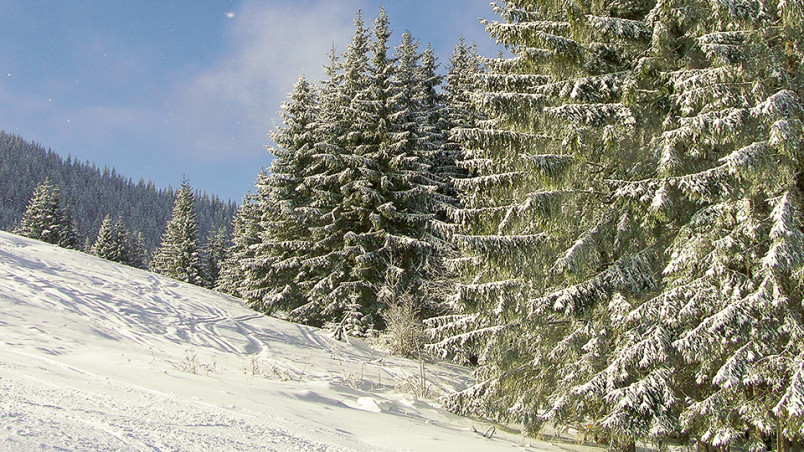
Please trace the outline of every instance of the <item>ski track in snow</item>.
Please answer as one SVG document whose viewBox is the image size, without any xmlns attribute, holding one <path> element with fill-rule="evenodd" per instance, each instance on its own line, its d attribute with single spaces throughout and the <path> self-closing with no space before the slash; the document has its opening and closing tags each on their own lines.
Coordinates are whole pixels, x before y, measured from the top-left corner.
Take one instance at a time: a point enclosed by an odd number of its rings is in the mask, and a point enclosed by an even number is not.
<svg viewBox="0 0 804 452">
<path fill-rule="evenodd" d="M 281 420 L 270 419 L 247 412 L 222 411 L 202 403 L 188 402 L 182 398 L 162 393 L 146 391 L 90 375 L 84 375 L 93 388 L 75 388 L 53 383 L 45 379 L 26 376 L 24 367 L 13 368 L 5 363 L 0 368 L 4 376 L 0 381 L 0 392 L 4 395 L 2 405 L 5 431 L 0 434 L 9 450 L 37 449 L 43 447 L 68 450 L 225 450 L 330 450 L 326 444 L 287 433 L 294 427 Z M 14 384 L 4 382 L 10 377 Z M 348 450 L 333 447 L 332 450 Z M 159 407 L 158 413 L 152 407 Z"/>
<path fill-rule="evenodd" d="M 420 371 L 418 362 L 397 358 L 375 350 L 361 340 L 337 341 L 321 330 L 266 317 L 246 308 L 239 299 L 0 231 L 0 450 L 111 450 L 318 451 L 433 450 L 444 451 L 503 450 L 593 450 L 575 445 L 537 442 L 500 431 L 491 440 L 471 432 L 473 426 L 484 432 L 489 426 L 442 411 L 433 401 L 419 400 L 404 391 Z M 442 394 L 457 391 L 471 383 L 468 370 L 451 364 L 425 365 L 428 387 Z"/>
</svg>

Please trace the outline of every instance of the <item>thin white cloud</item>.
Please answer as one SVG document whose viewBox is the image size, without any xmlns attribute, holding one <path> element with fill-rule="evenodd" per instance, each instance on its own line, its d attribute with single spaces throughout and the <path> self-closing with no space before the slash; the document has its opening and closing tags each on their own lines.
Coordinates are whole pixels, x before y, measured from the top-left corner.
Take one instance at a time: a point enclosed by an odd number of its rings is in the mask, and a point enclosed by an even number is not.
<svg viewBox="0 0 804 452">
<path fill-rule="evenodd" d="M 335 9 L 330 2 L 323 0 L 312 2 L 273 2 L 269 4 L 254 0 L 243 3 L 227 26 L 225 39 L 228 51 L 210 67 L 196 73 L 179 87 L 168 108 L 181 132 L 182 147 L 195 156 L 211 160 L 226 160 L 251 156 L 261 156 L 267 164 L 268 156 L 261 147 L 269 141 L 266 135 L 276 120 L 276 114 L 299 75 L 303 73 L 315 81 L 323 75 L 322 67 L 333 44 L 344 45 L 349 41 L 353 28 L 353 17 L 359 6 L 356 1 L 340 1 Z"/>
</svg>

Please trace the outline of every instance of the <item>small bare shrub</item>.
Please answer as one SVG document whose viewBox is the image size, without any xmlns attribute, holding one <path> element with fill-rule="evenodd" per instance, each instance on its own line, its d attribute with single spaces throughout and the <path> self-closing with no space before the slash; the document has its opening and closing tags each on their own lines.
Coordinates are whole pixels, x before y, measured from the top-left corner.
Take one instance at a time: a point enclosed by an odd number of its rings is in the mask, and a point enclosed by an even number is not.
<svg viewBox="0 0 804 452">
<path fill-rule="evenodd" d="M 289 381 L 293 380 L 292 375 L 287 371 L 277 367 L 276 365 L 272 364 L 265 365 L 260 359 L 258 355 L 250 355 L 249 363 L 242 368 L 246 376 L 256 377 L 270 379 L 277 379 L 283 381 Z"/>
<path fill-rule="evenodd" d="M 262 376 L 262 372 L 258 355 L 250 355 L 250 366 L 244 369 L 246 373 L 254 377 Z"/>
<path fill-rule="evenodd" d="M 420 360 L 420 364 L 419 375 L 411 375 L 405 378 L 401 384 L 397 385 L 396 390 L 402 392 L 408 393 L 419 399 L 434 399 L 438 397 L 439 391 L 428 382 L 425 370 L 425 364 L 424 360 Z"/>
<path fill-rule="evenodd" d="M 179 365 L 180 369 L 193 374 L 197 374 L 199 366 L 198 357 L 196 351 L 193 349 L 186 349 L 185 352 L 185 357 L 183 361 Z"/>
<path fill-rule="evenodd" d="M 413 298 L 409 296 L 405 296 L 393 303 L 390 303 L 383 314 L 387 327 L 386 331 L 388 343 L 391 353 L 407 357 L 420 357 L 426 340 L 423 321 L 419 318 L 419 311 L 414 305 Z"/>
<path fill-rule="evenodd" d="M 180 370 L 194 374 L 199 374 L 203 373 L 207 375 L 214 373 L 217 369 L 217 365 L 215 357 L 213 355 L 211 364 L 199 361 L 197 352 L 193 349 L 185 349 L 185 359 L 175 366 Z"/>
</svg>

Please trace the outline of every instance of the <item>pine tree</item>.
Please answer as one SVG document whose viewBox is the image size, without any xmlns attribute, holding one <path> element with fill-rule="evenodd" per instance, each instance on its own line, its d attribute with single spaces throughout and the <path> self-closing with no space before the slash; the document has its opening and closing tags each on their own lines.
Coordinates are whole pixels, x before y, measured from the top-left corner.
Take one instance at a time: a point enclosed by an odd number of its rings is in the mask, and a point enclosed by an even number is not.
<svg viewBox="0 0 804 452">
<path fill-rule="evenodd" d="M 454 300 L 461 313 L 433 321 L 431 331 L 442 339 L 430 348 L 468 360 L 478 359 L 481 382 L 451 400 L 452 409 L 522 423 L 533 432 L 545 421 L 589 430 L 617 447 L 630 449 L 636 440 L 661 441 L 687 437 L 698 444 L 718 447 L 741 444 L 757 449 L 774 437 L 781 446 L 800 440 L 801 286 L 800 197 L 801 107 L 801 32 L 785 25 L 802 14 L 800 4 L 767 5 L 759 2 L 608 2 L 535 5 L 511 0 L 496 8 L 505 23 L 487 23 L 487 30 L 517 56 L 487 61 L 492 73 L 483 77 L 482 91 L 474 97 L 492 119 L 456 132 L 468 149 L 462 164 L 473 176 L 458 182 L 465 206 L 453 216 L 463 232 L 455 238 L 470 254 L 454 264 L 467 275 Z"/>
<path fill-rule="evenodd" d="M 236 296 L 245 298 L 242 285 L 245 279 L 245 266 L 254 255 L 254 245 L 259 242 L 260 218 L 257 202 L 258 195 L 251 193 L 246 195 L 233 220 L 232 245 L 227 249 L 226 257 L 221 267 L 220 274 L 215 286 L 216 290 Z M 266 177 L 265 173 L 261 171 L 259 178 Z"/>
<path fill-rule="evenodd" d="M 114 239 L 115 233 L 115 229 L 110 216 L 106 215 L 102 223 L 95 241 L 91 249 L 91 253 L 101 258 L 113 261 L 118 261 L 120 256 Z"/>
<path fill-rule="evenodd" d="M 305 303 L 305 297 L 297 286 L 298 278 L 302 276 L 300 259 L 312 253 L 312 245 L 303 210 L 310 205 L 312 199 L 302 182 L 311 170 L 315 172 L 316 137 L 317 97 L 315 88 L 302 75 L 295 85 L 281 113 L 283 124 L 270 134 L 277 147 L 270 150 L 276 157 L 271 166 L 271 175 L 258 179 L 258 193 L 264 193 L 258 200 L 261 233 L 254 249 L 254 255 L 249 261 L 243 285 L 249 289 L 245 294 L 250 306 L 261 311 L 270 313 L 279 310 L 289 310 Z"/>
<path fill-rule="evenodd" d="M 439 128 L 444 131 L 444 143 L 440 152 L 437 156 L 436 165 L 437 169 L 451 180 L 465 178 L 467 174 L 466 170 L 458 167 L 456 163 L 464 159 L 463 145 L 458 134 L 461 129 L 474 129 L 486 117 L 472 100 L 473 93 L 479 88 L 478 81 L 484 71 L 481 60 L 474 45 L 470 46 L 466 44 L 465 40 L 462 36 L 453 51 L 445 78 L 444 97 L 445 110 L 443 119 L 444 124 Z"/>
<path fill-rule="evenodd" d="M 428 149 L 420 147 L 423 115 L 416 99 L 421 85 L 419 59 L 412 36 L 406 33 L 396 55 L 391 58 L 388 42 L 391 32 L 386 14 L 382 9 L 373 27 L 373 40 L 370 44 L 370 61 L 363 85 L 349 106 L 347 117 L 355 118 L 349 133 L 350 140 L 343 146 L 341 155 L 351 176 L 341 188 L 343 212 L 342 217 L 346 230 L 344 248 L 350 269 L 345 279 L 339 282 L 341 297 L 340 305 L 333 309 L 341 319 L 340 326 L 347 334 L 362 335 L 371 325 L 382 326 L 382 320 L 377 314 L 389 303 L 406 295 L 412 295 L 418 308 L 431 309 L 424 286 L 429 272 L 433 271 L 439 248 L 428 228 L 434 212 L 445 201 L 438 196 L 438 186 L 426 160 Z"/>
<path fill-rule="evenodd" d="M 269 175 L 258 179 L 255 208 L 260 218 L 250 255 L 239 258 L 238 290 L 255 309 L 267 312 L 283 311 L 293 320 L 320 326 L 326 325 L 348 335 L 364 335 L 383 325 L 379 312 L 392 300 L 406 294 L 415 294 L 417 309 L 434 310 L 438 305 L 426 288 L 429 277 L 437 273 L 443 241 L 436 238 L 429 226 L 435 212 L 447 210 L 443 204 L 455 201 L 444 194 L 449 191 L 443 176 L 432 174 L 433 155 L 440 149 L 443 133 L 437 129 L 441 109 L 436 87 L 441 80 L 435 75 L 436 62 L 431 50 L 424 54 L 425 67 L 412 35 L 405 33 L 394 57 L 390 56 L 389 39 L 391 35 L 388 18 L 382 9 L 370 37 L 360 13 L 356 16 L 354 37 L 339 62 L 333 49 L 320 90 L 301 77 L 283 108 L 283 125 L 272 133 L 276 157 Z M 238 272 L 226 270 L 231 277 Z"/>
<path fill-rule="evenodd" d="M 137 184 L 123 177 L 113 168 L 104 172 L 88 162 L 82 163 L 70 157 L 63 159 L 55 152 L 0 131 L 0 229 L 13 231 L 17 227 L 37 185 L 47 177 L 52 185 L 59 187 L 62 200 L 69 200 L 67 207 L 74 224 L 74 231 L 81 239 L 78 244 L 82 250 L 89 252 L 106 213 L 118 212 L 128 227 L 142 233 L 146 249 L 153 250 L 158 245 L 173 202 L 173 195 L 166 190 L 156 189 L 153 183 L 140 180 Z M 198 196 L 196 200 L 200 234 L 204 235 L 219 225 L 230 223 L 237 206 L 231 202 L 223 202 L 214 197 Z M 89 247 L 84 246 L 88 241 Z"/>
<path fill-rule="evenodd" d="M 15 232 L 21 235 L 63 247 L 75 249 L 78 244 L 78 238 L 75 232 L 69 209 L 63 199 L 59 187 L 53 186 L 47 178 L 43 183 L 39 184 L 35 190 L 18 228 Z"/>
<path fill-rule="evenodd" d="M 299 289 L 303 294 L 299 305 L 290 310 L 289 317 L 295 321 L 320 326 L 337 318 L 347 296 L 341 284 L 349 274 L 348 250 L 344 244 L 344 238 L 349 229 L 349 224 L 345 217 L 342 185 L 355 176 L 347 164 L 347 149 L 356 136 L 352 133 L 353 117 L 350 107 L 357 93 L 365 84 L 368 38 L 361 13 L 355 19 L 355 33 L 340 63 L 333 47 L 329 63 L 325 68 L 326 78 L 321 84 L 315 147 L 312 163 L 301 179 L 302 190 L 309 196 L 309 203 L 296 211 L 306 227 L 313 247 L 301 260 L 303 274 L 299 276 Z"/>
<path fill-rule="evenodd" d="M 127 253 L 124 257 L 123 263 L 136 268 L 143 269 L 148 269 L 148 254 L 145 245 L 145 241 L 142 233 L 138 231 L 135 233 L 128 233 L 128 242 Z"/>
<path fill-rule="evenodd" d="M 350 301 L 350 265 L 348 255 L 354 253 L 353 247 L 347 247 L 343 238 L 353 227 L 344 202 L 343 185 L 355 178 L 356 172 L 350 166 L 349 152 L 361 139 L 358 129 L 360 111 L 355 109 L 359 95 L 367 87 L 368 53 L 368 33 L 359 12 L 355 22 L 355 34 L 340 65 L 333 50 L 322 90 L 322 106 L 316 111 L 314 89 L 302 78 L 296 85 L 283 115 L 283 127 L 274 132 L 277 159 L 272 166 L 273 174 L 262 177 L 257 182 L 258 198 L 255 205 L 259 216 L 258 238 L 252 247 L 253 253 L 241 261 L 243 270 L 240 291 L 254 308 L 268 312 L 287 310 L 291 319 L 305 323 L 321 326 L 326 322 L 345 318 L 344 312 L 347 306 L 357 306 Z M 322 119 L 314 122 L 314 115 Z"/>
<path fill-rule="evenodd" d="M 175 279 L 197 285 L 204 286 L 199 248 L 197 226 L 197 219 L 194 206 L 194 195 L 188 183 L 183 181 L 180 188 L 176 193 L 175 201 L 171 217 L 166 226 L 161 243 L 155 253 L 150 266 L 151 271 L 171 277 Z"/>
<path fill-rule="evenodd" d="M 135 235 L 129 231 L 120 218 L 113 224 L 110 216 L 106 215 L 101 225 L 96 239 L 89 252 L 104 259 L 125 264 L 137 268 L 146 268 L 145 261 L 145 253 L 142 235 L 139 233 Z"/>
<path fill-rule="evenodd" d="M 436 151 L 442 147 L 445 139 L 445 123 L 446 107 L 444 99 L 439 91 L 445 78 L 438 74 L 439 63 L 431 44 L 429 42 L 419 57 L 419 64 L 416 68 L 415 78 L 416 85 L 414 98 L 420 110 L 419 114 L 422 118 L 419 132 L 423 143 L 419 146 L 430 151 Z M 405 36 L 411 34 L 406 31 L 403 35 L 403 46 L 406 40 Z M 397 50 L 401 53 L 402 49 Z"/>
<path fill-rule="evenodd" d="M 219 227 L 217 230 L 211 231 L 207 238 L 206 243 L 202 251 L 202 265 L 204 278 L 206 282 L 206 286 L 212 288 L 216 287 L 218 283 L 223 265 L 227 257 L 227 249 L 229 248 L 227 232 L 225 227 Z"/>
</svg>

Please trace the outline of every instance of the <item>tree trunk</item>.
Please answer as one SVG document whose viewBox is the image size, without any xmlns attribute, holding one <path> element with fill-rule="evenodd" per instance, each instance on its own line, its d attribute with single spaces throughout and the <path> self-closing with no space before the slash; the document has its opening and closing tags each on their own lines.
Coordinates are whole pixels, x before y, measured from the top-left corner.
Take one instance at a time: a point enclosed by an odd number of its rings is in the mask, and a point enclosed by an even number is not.
<svg viewBox="0 0 804 452">
<path fill-rule="evenodd" d="M 777 443 L 776 450 L 780 452 L 801 452 L 802 448 L 801 445 L 801 441 L 798 437 L 794 440 L 791 440 L 785 437 L 783 433 L 783 424 L 781 420 L 777 420 L 777 436 L 776 434 Z"/>
<path fill-rule="evenodd" d="M 610 451 L 623 452 L 636 452 L 635 442 L 627 442 L 629 443 L 624 443 L 612 444 L 609 449 Z"/>
<path fill-rule="evenodd" d="M 792 441 L 786 438 L 782 437 L 777 443 L 777 450 L 781 452 L 802 452 L 801 441 L 799 440 L 794 440 Z"/>
<path fill-rule="evenodd" d="M 698 442 L 696 446 L 696 452 L 725 452 L 729 450 L 729 446 L 715 447 L 708 444 Z"/>
</svg>

